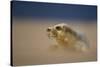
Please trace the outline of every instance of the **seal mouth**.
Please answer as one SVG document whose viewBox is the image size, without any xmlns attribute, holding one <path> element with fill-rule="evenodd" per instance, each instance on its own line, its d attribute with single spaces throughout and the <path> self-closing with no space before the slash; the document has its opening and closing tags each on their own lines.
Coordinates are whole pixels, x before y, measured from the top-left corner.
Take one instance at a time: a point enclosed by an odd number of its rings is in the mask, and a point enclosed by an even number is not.
<svg viewBox="0 0 100 67">
<path fill-rule="evenodd" d="M 48 34 L 48 38 L 51 39 L 53 39 L 57 37 L 54 35 Z"/>
<path fill-rule="evenodd" d="M 57 37 L 57 33 L 56 30 L 52 29 L 47 29 L 48 37 L 51 38 L 56 38 Z"/>
<path fill-rule="evenodd" d="M 57 37 L 57 33 L 51 32 L 49 32 L 48 35 L 49 38 L 56 38 Z"/>
</svg>

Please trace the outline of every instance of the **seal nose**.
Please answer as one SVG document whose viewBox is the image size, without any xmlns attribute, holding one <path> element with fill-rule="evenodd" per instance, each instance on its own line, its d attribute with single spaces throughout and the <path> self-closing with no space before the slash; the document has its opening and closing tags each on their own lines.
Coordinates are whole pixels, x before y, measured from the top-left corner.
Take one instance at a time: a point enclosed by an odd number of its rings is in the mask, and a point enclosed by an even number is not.
<svg viewBox="0 0 100 67">
<path fill-rule="evenodd" d="M 52 30 L 49 28 L 48 27 L 47 32 L 50 32 Z"/>
<path fill-rule="evenodd" d="M 52 34 L 55 36 L 57 36 L 57 32 L 54 28 L 52 31 Z"/>
</svg>

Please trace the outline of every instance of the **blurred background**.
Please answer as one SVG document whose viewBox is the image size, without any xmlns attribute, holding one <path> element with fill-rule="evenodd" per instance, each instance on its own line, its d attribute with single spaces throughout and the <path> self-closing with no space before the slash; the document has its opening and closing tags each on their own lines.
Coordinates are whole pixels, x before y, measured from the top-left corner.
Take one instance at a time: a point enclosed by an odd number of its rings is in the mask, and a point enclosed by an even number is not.
<svg viewBox="0 0 100 67">
<path fill-rule="evenodd" d="M 65 63 L 77 62 L 92 61 L 96 61 L 97 59 L 97 6 L 87 5 L 82 5 L 66 4 L 48 3 L 38 2 L 34 2 L 16 1 L 11 1 L 11 10 L 12 16 L 11 14 L 12 20 L 12 55 L 13 65 L 31 65 L 36 64 L 34 65 L 41 64 L 48 64 Z M 51 46 L 54 44 L 56 44 L 57 43 L 53 41 L 48 38 L 46 32 L 47 27 L 52 26 L 59 23 L 64 23 L 68 24 L 73 28 L 84 33 L 85 33 L 86 37 L 87 35 L 87 40 L 88 38 L 90 44 L 90 48 L 88 52 L 84 53 L 70 50 L 66 48 L 67 49 L 59 49 Z"/>
</svg>

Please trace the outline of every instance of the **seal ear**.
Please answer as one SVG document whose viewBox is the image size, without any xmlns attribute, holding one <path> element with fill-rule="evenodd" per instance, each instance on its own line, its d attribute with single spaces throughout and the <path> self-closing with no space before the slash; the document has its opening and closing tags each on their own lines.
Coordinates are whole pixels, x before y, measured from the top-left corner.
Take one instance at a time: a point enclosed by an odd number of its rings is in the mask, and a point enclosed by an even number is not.
<svg viewBox="0 0 100 67">
<path fill-rule="evenodd" d="M 65 25 L 64 24 L 63 29 L 66 33 L 68 32 L 74 35 L 75 36 L 77 36 L 76 32 L 71 28 Z"/>
<path fill-rule="evenodd" d="M 67 27 L 69 26 L 64 25 L 63 28 L 64 31 L 67 32 L 71 32 L 72 31 L 71 28 Z"/>
</svg>

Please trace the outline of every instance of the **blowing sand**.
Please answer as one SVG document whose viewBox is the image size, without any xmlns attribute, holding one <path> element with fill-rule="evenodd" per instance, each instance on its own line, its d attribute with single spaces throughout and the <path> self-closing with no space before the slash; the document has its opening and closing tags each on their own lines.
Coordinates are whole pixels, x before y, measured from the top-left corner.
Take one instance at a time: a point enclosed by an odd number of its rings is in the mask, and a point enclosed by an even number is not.
<svg viewBox="0 0 100 67">
<path fill-rule="evenodd" d="M 97 42 L 96 33 L 97 35 L 96 30 L 96 23 L 68 23 L 69 24 L 74 28 L 75 28 L 85 33 L 88 39 L 90 44 L 90 48 L 88 52 L 85 53 L 74 51 L 66 48 L 62 49 L 64 48 L 59 48 L 55 46 L 53 46 L 55 43 L 56 45 L 56 43 L 48 38 L 46 34 L 46 28 L 50 26 L 56 24 L 61 23 L 63 22 L 51 22 L 53 21 L 46 22 L 38 21 L 38 22 L 33 20 L 29 21 L 30 20 L 25 21 L 27 20 L 15 20 L 14 18 L 13 23 L 13 45 L 12 43 L 13 49 L 12 47 L 13 51 L 13 64 L 16 65 L 32 65 L 49 64 L 64 63 L 77 62 L 92 61 L 96 61 L 97 59 L 97 48 L 96 43 L 97 45 L 96 40 Z M 67 22 L 68 21 L 64 22 L 67 23 Z"/>
</svg>

